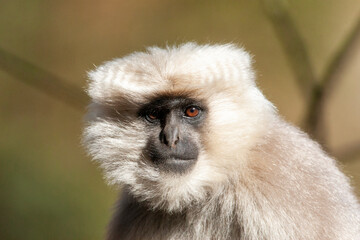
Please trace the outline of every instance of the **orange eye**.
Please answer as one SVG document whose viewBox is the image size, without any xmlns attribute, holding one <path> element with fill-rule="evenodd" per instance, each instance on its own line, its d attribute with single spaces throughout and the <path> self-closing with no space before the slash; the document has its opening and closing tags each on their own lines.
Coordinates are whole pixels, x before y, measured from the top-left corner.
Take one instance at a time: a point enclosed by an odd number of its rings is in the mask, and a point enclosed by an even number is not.
<svg viewBox="0 0 360 240">
<path fill-rule="evenodd" d="M 195 107 L 190 107 L 186 109 L 185 114 L 187 117 L 194 117 L 198 116 L 199 112 L 200 112 L 199 108 Z"/>
<path fill-rule="evenodd" d="M 158 117 L 154 114 L 150 114 L 146 115 L 146 118 L 150 120 L 156 120 L 157 118 Z"/>
<path fill-rule="evenodd" d="M 159 119 L 159 117 L 157 112 L 152 112 L 147 114 L 146 114 L 145 118 L 149 121 L 151 122 L 155 121 Z"/>
<path fill-rule="evenodd" d="M 155 115 L 149 114 L 148 117 L 153 120 L 157 119 L 157 117 Z"/>
</svg>

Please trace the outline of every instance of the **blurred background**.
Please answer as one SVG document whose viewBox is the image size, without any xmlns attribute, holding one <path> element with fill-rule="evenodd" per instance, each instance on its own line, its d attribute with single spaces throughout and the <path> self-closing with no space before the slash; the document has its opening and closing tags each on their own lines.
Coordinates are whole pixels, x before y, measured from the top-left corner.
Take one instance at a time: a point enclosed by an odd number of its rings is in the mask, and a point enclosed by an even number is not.
<svg viewBox="0 0 360 240">
<path fill-rule="evenodd" d="M 304 126 L 314 138 L 319 139 L 332 155 L 336 156 L 345 173 L 350 177 L 358 194 L 360 187 L 360 49 L 359 33 L 360 0 L 341 0 L 263 1 L 167 0 L 107 1 L 81 0 L 47 1 L 43 0 L 0 0 L 0 239 L 61 239 L 94 240 L 103 238 L 117 193 L 116 188 L 105 186 L 101 172 L 85 153 L 80 143 L 86 99 L 80 94 L 86 85 L 86 72 L 105 61 L 136 51 L 140 51 L 150 45 L 178 44 L 189 41 L 195 41 L 200 43 L 231 42 L 244 46 L 254 57 L 259 86 L 287 120 L 299 126 Z M 316 100 L 316 91 L 307 91 L 308 87 L 321 90 L 323 86 L 329 88 L 318 109 L 314 108 L 315 118 L 320 127 L 314 127 L 309 112 Z M 322 83 L 330 78 L 331 87 Z M 304 80 L 303 72 L 309 73 Z"/>
</svg>

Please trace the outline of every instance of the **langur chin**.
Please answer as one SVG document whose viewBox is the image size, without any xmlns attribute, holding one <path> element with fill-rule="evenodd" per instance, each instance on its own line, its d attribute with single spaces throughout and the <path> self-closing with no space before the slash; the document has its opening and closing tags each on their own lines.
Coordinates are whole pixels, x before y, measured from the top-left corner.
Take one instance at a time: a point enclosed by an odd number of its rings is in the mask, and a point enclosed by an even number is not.
<svg viewBox="0 0 360 240">
<path fill-rule="evenodd" d="M 299 129 L 284 121 L 278 114 L 275 107 L 265 98 L 255 83 L 255 75 L 251 65 L 251 56 L 245 51 L 232 44 L 218 45 L 198 45 L 194 43 L 187 43 L 182 45 L 164 48 L 152 47 L 143 52 L 136 52 L 127 56 L 107 62 L 89 73 L 88 93 L 92 99 L 84 133 L 84 145 L 94 160 L 99 163 L 109 183 L 123 186 L 108 232 L 107 240 L 132 239 L 186 239 L 295 240 L 351 240 L 360 239 L 360 207 L 347 178 L 338 168 L 336 162 L 323 151 L 320 146 Z"/>
</svg>

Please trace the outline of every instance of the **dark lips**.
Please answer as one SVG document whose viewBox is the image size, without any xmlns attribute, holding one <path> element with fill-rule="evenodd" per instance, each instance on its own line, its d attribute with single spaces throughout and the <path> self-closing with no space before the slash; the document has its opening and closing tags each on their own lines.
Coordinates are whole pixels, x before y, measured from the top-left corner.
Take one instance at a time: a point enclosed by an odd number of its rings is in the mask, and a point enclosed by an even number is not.
<svg viewBox="0 0 360 240">
<path fill-rule="evenodd" d="M 167 171 L 179 173 L 183 173 L 190 169 L 196 163 L 196 159 L 183 159 L 175 158 L 171 158 L 166 160 L 160 165 L 161 167 L 161 168 Z"/>
</svg>

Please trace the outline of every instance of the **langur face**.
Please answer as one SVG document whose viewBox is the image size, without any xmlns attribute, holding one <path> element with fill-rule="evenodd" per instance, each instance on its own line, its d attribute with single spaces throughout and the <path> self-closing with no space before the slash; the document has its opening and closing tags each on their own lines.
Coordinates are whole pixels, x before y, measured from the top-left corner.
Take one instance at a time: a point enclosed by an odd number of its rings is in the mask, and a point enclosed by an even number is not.
<svg viewBox="0 0 360 240">
<path fill-rule="evenodd" d="M 202 102 L 183 97 L 161 97 L 154 100 L 148 104 L 142 107 L 138 114 L 146 124 L 146 130 L 150 134 L 143 154 L 156 167 L 163 171 L 167 171 L 173 173 L 184 173 L 191 169 L 197 161 L 200 149 L 200 133 L 205 121 L 207 110 Z"/>
</svg>

